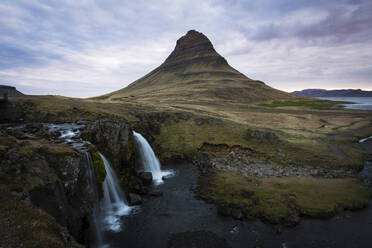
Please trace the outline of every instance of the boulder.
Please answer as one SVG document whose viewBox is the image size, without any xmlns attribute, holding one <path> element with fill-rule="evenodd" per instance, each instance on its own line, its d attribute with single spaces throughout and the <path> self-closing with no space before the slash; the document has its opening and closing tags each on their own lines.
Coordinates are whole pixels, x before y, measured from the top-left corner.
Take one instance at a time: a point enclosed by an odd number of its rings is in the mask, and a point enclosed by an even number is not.
<svg viewBox="0 0 372 248">
<path fill-rule="evenodd" d="M 128 199 L 129 205 L 133 206 L 134 205 L 139 205 L 143 203 L 143 201 L 141 197 L 142 196 L 137 195 L 139 194 L 130 193 L 128 196 Z"/>
<path fill-rule="evenodd" d="M 232 208 L 231 214 L 233 218 L 239 220 L 243 219 L 244 216 L 242 212 L 239 208 L 234 208 L 233 210 Z"/>
<path fill-rule="evenodd" d="M 151 172 L 140 172 L 139 175 L 140 178 L 145 185 L 151 185 L 153 179 L 152 174 Z"/>
<path fill-rule="evenodd" d="M 218 214 L 222 216 L 231 216 L 232 212 L 232 210 L 228 205 L 225 204 L 217 206 Z"/>
<path fill-rule="evenodd" d="M 163 196 L 163 192 L 160 190 L 153 190 L 149 192 L 149 195 L 152 196 L 156 197 Z"/>
<path fill-rule="evenodd" d="M 252 130 L 248 129 L 248 135 L 252 137 L 253 138 L 257 139 L 261 141 L 266 140 L 272 143 L 277 143 L 280 141 L 278 137 L 275 133 L 267 131 L 259 130 Z"/>
</svg>

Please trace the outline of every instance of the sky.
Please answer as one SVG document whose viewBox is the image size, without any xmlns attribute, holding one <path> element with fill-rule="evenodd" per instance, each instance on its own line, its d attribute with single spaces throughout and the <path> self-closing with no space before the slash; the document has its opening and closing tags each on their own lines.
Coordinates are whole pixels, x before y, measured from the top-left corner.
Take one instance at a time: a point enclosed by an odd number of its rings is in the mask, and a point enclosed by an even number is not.
<svg viewBox="0 0 372 248">
<path fill-rule="evenodd" d="M 161 64 L 175 47 L 176 41 L 190 29 L 194 29 L 203 33 L 212 41 L 217 52 L 227 59 L 230 65 L 250 78 L 260 80 L 275 88 L 287 91 L 315 88 L 333 89 L 350 88 L 372 90 L 372 0 L 244 0 L 240 1 L 226 0 L 128 0 L 47 0 L 0 0 L 0 84 L 16 86 L 21 92 L 28 94 L 49 94 L 76 97 L 89 97 L 99 95 L 120 89 L 146 74 Z"/>
</svg>

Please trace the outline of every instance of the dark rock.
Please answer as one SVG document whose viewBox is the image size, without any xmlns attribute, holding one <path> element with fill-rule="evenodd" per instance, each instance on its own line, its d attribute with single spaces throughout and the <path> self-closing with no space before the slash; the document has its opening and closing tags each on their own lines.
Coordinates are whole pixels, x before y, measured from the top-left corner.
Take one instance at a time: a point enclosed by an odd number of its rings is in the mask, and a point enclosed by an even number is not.
<svg viewBox="0 0 372 248">
<path fill-rule="evenodd" d="M 129 205 L 133 206 L 134 205 L 139 205 L 143 203 L 143 201 L 141 197 L 142 196 L 137 195 L 139 194 L 130 193 L 128 196 L 128 199 Z"/>
<path fill-rule="evenodd" d="M 149 192 L 149 195 L 152 196 L 156 197 L 163 196 L 163 192 L 160 190 L 153 190 Z"/>
<path fill-rule="evenodd" d="M 221 205 L 219 205 L 217 206 L 218 214 L 222 216 L 230 216 L 232 215 L 232 211 L 231 207 L 227 206 L 229 205 L 223 204 Z"/>
<path fill-rule="evenodd" d="M 261 130 L 248 130 L 248 135 L 249 135 L 253 138 L 255 138 L 262 141 L 265 140 L 266 140 L 272 143 L 277 143 L 279 142 L 279 138 L 278 137 L 275 133 Z"/>
<path fill-rule="evenodd" d="M 232 208 L 231 214 L 233 218 L 239 220 L 243 219 L 244 216 L 242 212 L 239 208 L 234 208 L 233 210 Z"/>
<path fill-rule="evenodd" d="M 87 186 L 87 175 L 88 163 L 85 154 L 73 150 L 65 145 L 57 144 L 43 140 L 27 139 L 29 135 L 28 133 L 24 134 L 26 139 L 21 142 L 13 136 L 9 136 L 9 144 L 12 148 L 0 153 L 0 159 L 2 162 L 2 173 L 7 176 L 3 179 L 2 183 L 11 185 L 12 184 L 17 185 L 17 189 L 13 187 L 14 193 L 21 200 L 25 200 L 28 204 L 41 209 L 54 218 L 61 226 L 66 227 L 73 236 L 80 242 L 85 241 L 84 231 L 87 227 L 89 217 L 91 213 L 91 207 L 94 203 L 94 197 L 91 191 Z M 56 155 L 54 148 L 64 152 Z M 30 180 L 24 180 L 24 178 L 30 178 Z"/>
<path fill-rule="evenodd" d="M 120 179 L 120 183 L 131 190 L 134 185 L 139 183 L 140 179 L 137 178 L 137 174 L 135 170 L 136 165 L 135 152 L 135 143 L 131 128 L 129 124 L 120 120 L 110 119 L 103 119 L 93 122 L 85 124 L 85 129 L 80 136 L 85 140 L 89 141 L 96 146 L 99 151 L 104 154 L 114 168 Z"/>
<path fill-rule="evenodd" d="M 294 214 L 295 215 L 290 215 L 292 216 L 288 217 L 287 221 L 290 226 L 295 226 L 300 223 L 300 218 L 299 216 Z"/>
<path fill-rule="evenodd" d="M 151 185 L 151 184 L 153 180 L 152 173 L 150 172 L 140 172 L 139 175 L 139 177 L 145 185 Z"/>
<path fill-rule="evenodd" d="M 139 184 L 136 184 L 133 188 L 135 191 L 140 192 L 142 188 Z"/>
</svg>

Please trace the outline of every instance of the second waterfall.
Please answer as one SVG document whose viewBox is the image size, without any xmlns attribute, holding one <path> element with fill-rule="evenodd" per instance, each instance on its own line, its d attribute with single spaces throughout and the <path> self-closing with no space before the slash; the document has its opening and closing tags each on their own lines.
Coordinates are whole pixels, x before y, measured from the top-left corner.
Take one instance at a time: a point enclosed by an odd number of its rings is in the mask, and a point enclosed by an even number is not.
<svg viewBox="0 0 372 248">
<path fill-rule="evenodd" d="M 161 170 L 161 166 L 159 161 L 147 140 L 140 134 L 134 131 L 133 130 L 133 134 L 135 138 L 140 155 L 142 164 L 143 164 L 144 170 L 144 171 L 153 173 L 152 174 L 153 180 L 156 185 L 163 183 L 163 178 L 166 177 L 170 176 L 174 173 L 173 172 L 168 170 L 164 171 Z"/>
</svg>

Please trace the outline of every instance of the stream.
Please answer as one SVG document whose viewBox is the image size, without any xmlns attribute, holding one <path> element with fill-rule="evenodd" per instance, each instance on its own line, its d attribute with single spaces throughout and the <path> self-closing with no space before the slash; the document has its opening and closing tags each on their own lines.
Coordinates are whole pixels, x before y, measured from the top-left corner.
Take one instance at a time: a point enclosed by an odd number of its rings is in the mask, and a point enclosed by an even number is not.
<svg viewBox="0 0 372 248">
<path fill-rule="evenodd" d="M 172 178 L 158 177 L 152 187 L 163 192 L 163 196 L 144 198 L 144 202 L 140 207 L 132 208 L 127 206 L 123 194 L 116 181 L 115 174 L 111 169 L 108 161 L 102 156 L 108 175 L 104 184 L 105 196 L 99 205 L 101 209 L 93 211 L 93 224 L 96 230 L 91 232 L 97 243 L 90 247 L 133 248 L 177 248 L 208 247 L 219 248 L 276 247 L 280 248 L 303 247 L 341 247 L 356 248 L 371 247 L 372 239 L 372 206 L 360 211 L 351 212 L 346 211 L 330 219 L 322 220 L 303 219 L 300 224 L 293 228 L 288 228 L 268 225 L 260 221 L 238 221 L 228 217 L 219 216 L 215 207 L 201 200 L 196 199 L 191 189 L 197 187 L 198 169 L 190 163 L 177 163 L 157 168 L 159 172 L 172 173 Z M 51 131 L 60 131 L 62 140 L 67 143 L 82 151 L 86 142 L 78 138 L 81 126 L 64 124 L 60 125 L 49 124 Z M 359 174 L 371 188 L 372 168 L 372 163 L 366 160 L 365 169 Z M 372 153 L 372 138 L 362 142 L 362 147 Z M 94 189 L 94 182 L 90 183 Z"/>
<path fill-rule="evenodd" d="M 121 232 L 113 233 L 105 233 L 109 246 L 114 248 L 125 247 L 135 248 L 196 247 L 231 247 L 235 248 L 260 247 L 317 247 L 371 247 L 372 238 L 371 234 L 372 226 L 372 208 L 370 207 L 362 211 L 342 213 L 329 220 L 304 220 L 293 229 L 268 226 L 260 221 L 249 222 L 232 220 L 232 218 L 219 216 L 215 207 L 195 198 L 190 188 L 196 186 L 198 174 L 197 170 L 192 164 L 182 163 L 162 167 L 166 169 L 174 169 L 176 172 L 174 176 L 166 180 L 165 183 L 156 187 L 164 192 L 163 197 L 147 198 L 140 210 L 130 215 L 122 217 L 123 226 Z M 213 238 L 203 238 L 209 233 L 214 233 Z M 202 239 L 198 244 L 202 246 L 193 246 L 194 241 Z M 225 240 L 228 246 L 223 245 Z"/>
</svg>

